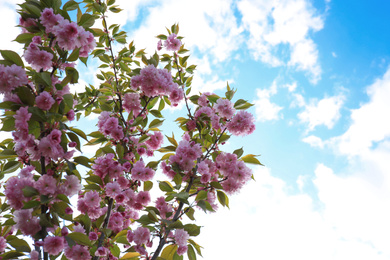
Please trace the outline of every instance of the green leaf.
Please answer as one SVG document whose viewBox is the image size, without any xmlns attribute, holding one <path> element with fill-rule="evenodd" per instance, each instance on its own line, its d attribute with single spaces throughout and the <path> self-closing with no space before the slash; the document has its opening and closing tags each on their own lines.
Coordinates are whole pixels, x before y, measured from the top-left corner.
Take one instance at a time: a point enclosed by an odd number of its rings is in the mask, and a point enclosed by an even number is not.
<svg viewBox="0 0 390 260">
<path fill-rule="evenodd" d="M 75 48 L 77 49 L 74 49 L 70 55 L 68 57 L 67 61 L 72 62 L 72 61 L 76 61 L 79 57 L 79 54 L 80 48 Z"/>
<path fill-rule="evenodd" d="M 188 245 L 187 255 L 189 259 L 190 260 L 196 260 L 196 256 L 194 248 L 193 249 L 192 245 Z"/>
<path fill-rule="evenodd" d="M 188 232 L 187 233 L 191 236 L 198 236 L 200 233 L 200 229 L 201 227 L 194 224 L 187 224 L 185 225 L 184 226 L 184 230 Z"/>
<path fill-rule="evenodd" d="M 163 117 L 160 111 L 156 110 L 150 110 L 149 112 L 154 116 L 158 118 L 163 118 Z"/>
<path fill-rule="evenodd" d="M 262 164 L 261 164 L 259 160 L 256 157 L 255 159 L 256 155 L 250 154 L 247 155 L 243 156 L 240 160 L 244 161 L 246 163 L 258 165 L 264 165 Z"/>
<path fill-rule="evenodd" d="M 1 255 L 2 259 L 2 260 L 13 259 L 18 259 L 19 256 L 23 256 L 25 255 L 24 253 L 13 250 L 14 251 L 9 251 Z"/>
<path fill-rule="evenodd" d="M 151 181 L 145 181 L 144 184 L 144 191 L 148 191 L 152 189 L 153 185 L 153 182 Z"/>
<path fill-rule="evenodd" d="M 15 171 L 19 168 L 20 168 L 21 164 L 20 162 L 16 161 L 10 161 L 6 163 L 3 168 L 2 173 L 5 174 L 11 173 Z"/>
<path fill-rule="evenodd" d="M 22 103 L 27 105 L 29 106 L 33 106 L 35 102 L 35 97 L 34 95 L 28 87 L 23 86 L 16 89 L 16 93 L 19 98 L 22 102 Z"/>
<path fill-rule="evenodd" d="M 76 149 L 80 151 L 81 147 L 80 149 L 80 141 L 77 135 L 71 132 L 66 132 L 66 136 L 67 134 L 68 136 L 71 140 L 71 141 L 76 142 Z"/>
<path fill-rule="evenodd" d="M 14 150 L 8 149 L 4 149 L 4 150 L 0 152 L 0 159 L 9 159 L 17 157 L 17 156 Z"/>
<path fill-rule="evenodd" d="M 16 66 L 24 67 L 23 61 L 22 60 L 19 55 L 15 52 L 10 50 L 0 50 L 0 52 L 3 58 L 7 61 L 12 62 L 12 63 L 18 65 Z"/>
<path fill-rule="evenodd" d="M 84 13 L 81 17 L 79 21 L 78 20 L 78 25 L 83 27 L 87 29 L 88 28 L 92 26 L 95 22 L 95 18 L 94 16 L 87 13 Z"/>
<path fill-rule="evenodd" d="M 160 190 L 167 192 L 172 192 L 173 190 L 173 188 L 171 184 L 167 181 L 163 181 L 159 183 L 159 186 Z"/>
<path fill-rule="evenodd" d="M 79 78 L 79 74 L 77 70 L 71 67 L 65 67 L 66 77 L 62 80 L 61 85 L 66 86 L 64 85 L 69 84 L 67 83 L 73 84 L 77 83 Z"/>
<path fill-rule="evenodd" d="M 38 190 L 30 186 L 26 186 L 21 190 L 23 191 L 23 195 L 26 197 L 31 197 L 39 194 Z"/>
<path fill-rule="evenodd" d="M 64 4 L 63 9 L 65 11 L 69 11 L 78 9 L 79 6 L 78 3 L 72 0 L 70 0 Z"/>
<path fill-rule="evenodd" d="M 164 259 L 168 260 L 172 260 L 174 255 L 176 252 L 178 248 L 178 246 L 174 244 L 170 245 L 169 245 L 164 248 L 161 254 L 161 257 Z"/>
<path fill-rule="evenodd" d="M 250 103 L 245 100 L 241 99 L 240 99 L 236 101 L 234 105 L 234 108 L 238 110 L 241 110 L 246 109 L 254 105 Z"/>
<path fill-rule="evenodd" d="M 74 240 L 76 242 L 81 245 L 90 246 L 91 246 L 91 242 L 87 235 L 84 234 L 80 232 L 72 232 L 74 233 L 69 233 L 67 236 Z"/>
<path fill-rule="evenodd" d="M 91 168 L 91 164 L 90 166 L 91 161 L 89 160 L 90 159 L 84 156 L 77 156 L 79 157 L 74 157 L 74 162 L 75 162 L 84 166 L 88 168 Z"/>
<path fill-rule="evenodd" d="M 223 191 L 217 190 L 217 194 L 218 200 L 222 206 L 227 206 L 229 209 L 229 199 L 228 197 Z"/>
<path fill-rule="evenodd" d="M 244 151 L 243 152 L 243 148 L 242 148 L 235 150 L 233 153 L 237 155 L 237 158 L 240 158 L 242 155 Z"/>
<path fill-rule="evenodd" d="M 142 135 L 138 141 L 139 144 L 144 142 L 150 139 L 151 137 L 149 135 L 145 134 L 143 135 Z"/>
<path fill-rule="evenodd" d="M 7 117 L 9 118 L 4 119 L 2 123 L 3 123 L 1 130 L 2 131 L 9 131 L 7 132 L 15 130 L 15 118 L 11 117 Z"/>
<path fill-rule="evenodd" d="M 204 190 L 200 190 L 195 199 L 195 201 L 203 200 L 207 199 L 207 196 L 208 192 Z"/>
<path fill-rule="evenodd" d="M 42 204 L 38 201 L 32 200 L 27 202 L 26 202 L 22 208 L 22 209 L 26 209 L 35 208 L 41 205 Z"/>
<path fill-rule="evenodd" d="M 149 124 L 149 128 L 156 128 L 162 125 L 164 121 L 164 120 L 155 119 Z"/>
<path fill-rule="evenodd" d="M 28 43 L 32 41 L 32 39 L 34 36 L 34 34 L 30 33 L 21 33 L 23 34 L 19 34 L 14 41 L 15 41 L 22 44 L 24 43 Z"/>
<path fill-rule="evenodd" d="M 69 129 L 81 137 L 85 140 L 88 141 L 87 137 L 83 131 L 79 129 L 73 127 L 69 127 Z"/>
<path fill-rule="evenodd" d="M 166 136 L 171 144 L 173 144 L 176 148 L 178 145 L 178 144 L 174 137 L 174 135 L 172 132 L 172 137 L 170 137 Z"/>
<path fill-rule="evenodd" d="M 21 252 L 30 252 L 31 250 L 29 245 L 24 239 L 14 238 L 16 239 L 9 240 L 6 242 L 10 245 L 15 248 L 16 251 Z"/>
</svg>

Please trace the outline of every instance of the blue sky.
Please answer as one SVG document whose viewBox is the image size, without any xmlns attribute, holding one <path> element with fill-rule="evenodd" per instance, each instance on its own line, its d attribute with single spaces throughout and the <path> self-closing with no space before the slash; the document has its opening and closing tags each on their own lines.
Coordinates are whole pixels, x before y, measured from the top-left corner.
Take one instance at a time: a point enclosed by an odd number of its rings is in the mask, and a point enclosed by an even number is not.
<svg viewBox="0 0 390 260">
<path fill-rule="evenodd" d="M 244 0 L 187 1 L 181 0 L 156 1 L 148 0 L 117 0 L 124 11 L 118 16 L 108 16 L 108 22 L 121 24 L 138 48 L 147 48 L 148 53 L 154 53 L 157 41 L 154 36 L 165 32 L 165 27 L 178 22 L 183 41 L 192 52 L 191 61 L 199 67 L 193 84 L 198 92 L 211 90 L 221 95 L 227 83 L 237 89 L 236 98 L 244 98 L 256 105 L 249 110 L 256 115 L 256 131 L 251 137 L 235 138 L 226 145 L 226 149 L 231 151 L 243 145 L 246 153 L 261 154 L 260 160 L 266 167 L 253 168 L 256 181 L 249 184 L 238 194 L 231 198 L 231 210 L 221 208 L 217 213 L 206 215 L 200 214 L 198 220 L 203 227 L 201 236 L 195 240 L 204 247 L 204 259 L 264 259 L 268 260 L 291 259 L 363 259 L 378 260 L 390 258 L 390 165 L 390 122 L 387 115 L 390 110 L 390 17 L 388 13 L 390 2 L 378 0 L 374 1 Z M 0 0 L 0 23 L 7 24 L 16 20 L 14 1 Z M 6 27 L 0 42 L 0 49 L 18 49 L 18 45 L 9 42 L 18 34 L 18 28 Z M 92 65 L 84 74 L 86 82 L 95 72 Z M 168 112 L 167 121 L 180 113 L 176 110 Z"/>
</svg>

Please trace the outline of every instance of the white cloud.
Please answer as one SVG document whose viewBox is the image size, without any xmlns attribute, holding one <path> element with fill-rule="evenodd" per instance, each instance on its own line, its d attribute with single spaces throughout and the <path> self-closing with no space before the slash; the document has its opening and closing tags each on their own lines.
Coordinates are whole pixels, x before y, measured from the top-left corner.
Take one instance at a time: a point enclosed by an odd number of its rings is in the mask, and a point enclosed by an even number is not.
<svg viewBox="0 0 390 260">
<path fill-rule="evenodd" d="M 322 148 L 320 149 L 324 148 L 325 142 L 320 138 L 316 136 L 312 135 L 309 136 L 304 138 L 303 137 L 302 141 L 309 144 L 310 146 L 315 147 Z"/>
<path fill-rule="evenodd" d="M 13 50 L 17 52 L 21 53 L 22 45 L 18 43 L 13 41 L 17 36 L 17 35 L 21 33 L 21 28 L 15 27 L 18 23 L 19 16 L 15 11 L 16 7 L 17 8 L 16 4 L 23 1 L 8 1 L 2 0 L 0 3 L 0 24 L 4 25 L 2 26 L 2 36 L 0 39 L 0 50 Z"/>
<path fill-rule="evenodd" d="M 292 259 L 310 260 L 314 259 L 323 260 L 342 260 L 349 259 L 364 260 L 368 259 L 381 260 L 390 258 L 389 241 L 390 225 L 388 221 L 389 214 L 386 210 L 388 203 L 376 196 L 374 190 L 367 190 L 364 182 L 360 186 L 338 177 L 327 167 L 321 165 L 317 167 L 315 184 L 319 191 L 321 201 L 324 206 L 320 209 L 316 209 L 310 195 L 302 193 L 293 195 L 288 192 L 289 188 L 284 181 L 271 175 L 268 168 L 256 168 L 255 173 L 256 182 L 252 182 L 243 188 L 240 194 L 231 198 L 231 210 L 221 209 L 216 213 L 205 216 L 201 215 L 197 217 L 198 224 L 204 224 L 200 237 L 195 240 L 204 247 L 203 254 L 205 260 L 218 259 L 265 259 L 269 260 Z M 366 201 L 362 201 L 365 194 L 370 199 L 380 199 L 370 206 Z M 358 188 L 363 188 L 363 194 L 359 195 Z M 364 212 L 366 204 L 369 210 L 373 212 Z M 337 186 L 333 189 L 333 180 Z"/>
<path fill-rule="evenodd" d="M 256 116 L 257 120 L 262 122 L 272 120 L 278 120 L 282 115 L 278 114 L 283 108 L 270 101 L 271 96 L 275 95 L 277 92 L 277 88 L 276 81 L 274 81 L 269 89 L 257 89 L 257 99 L 253 101 L 255 106 L 256 112 Z"/>
<path fill-rule="evenodd" d="M 300 95 L 297 95 L 298 99 L 298 104 L 304 107 L 304 111 L 300 112 L 298 115 L 298 117 L 302 123 L 308 123 L 308 131 L 314 130 L 316 126 L 325 125 L 329 129 L 333 128 L 334 124 L 337 122 L 340 117 L 340 110 L 344 102 L 345 98 L 343 94 L 340 94 L 335 96 L 330 97 L 326 97 L 320 100 L 312 99 L 309 104 L 306 104 Z"/>
<path fill-rule="evenodd" d="M 352 110 L 351 117 L 352 122 L 349 128 L 343 135 L 331 139 L 331 141 L 340 153 L 348 155 L 356 155 L 368 151 L 373 144 L 384 140 L 390 137 L 390 120 L 387 120 L 387 112 L 390 111 L 390 70 L 389 68 L 382 78 L 376 79 L 374 83 L 367 88 L 367 94 L 369 98 L 368 102 L 360 106 L 360 108 Z"/>
<path fill-rule="evenodd" d="M 249 32 L 250 36 L 247 45 L 253 52 L 254 57 L 273 66 L 280 66 L 286 63 L 277 55 L 278 48 L 284 45 L 288 45 L 291 51 L 289 60 L 287 64 L 295 67 L 300 70 L 309 72 L 312 83 L 316 83 L 320 79 L 321 69 L 318 63 L 318 51 L 315 44 L 309 35 L 310 31 L 317 31 L 323 29 L 323 20 L 321 16 L 316 15 L 316 11 L 307 0 L 298 0 L 260 1 L 248 0 L 243 0 L 238 3 L 238 8 L 243 15 L 242 21 L 245 29 Z"/>
</svg>

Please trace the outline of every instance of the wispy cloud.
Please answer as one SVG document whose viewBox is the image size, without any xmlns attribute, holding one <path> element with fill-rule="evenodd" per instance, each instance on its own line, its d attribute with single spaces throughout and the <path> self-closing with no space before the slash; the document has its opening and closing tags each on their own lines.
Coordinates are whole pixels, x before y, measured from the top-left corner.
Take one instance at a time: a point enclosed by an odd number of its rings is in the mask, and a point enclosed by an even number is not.
<svg viewBox="0 0 390 260">
<path fill-rule="evenodd" d="M 305 109 L 297 115 L 300 121 L 300 122 L 308 125 L 307 131 L 312 131 L 318 126 L 324 125 L 329 129 L 331 129 L 339 119 L 341 115 L 339 110 L 341 109 L 345 99 L 345 97 L 342 93 L 335 96 L 330 97 L 326 97 L 320 100 L 316 99 L 311 99 L 308 105 L 301 95 L 297 94 L 297 104 Z"/>
<path fill-rule="evenodd" d="M 323 29 L 323 18 L 319 15 L 317 15 L 315 10 L 308 1 L 302 0 L 259 1 L 247 0 L 243 0 L 238 3 L 238 7 L 243 15 L 242 21 L 245 29 L 249 32 L 250 36 L 247 45 L 252 51 L 255 58 L 274 66 L 288 65 L 309 73 L 309 76 L 312 83 L 317 83 L 321 76 L 321 68 L 318 62 L 318 52 L 315 42 L 310 38 L 309 31 L 314 32 Z M 289 57 L 282 57 L 276 53 L 281 46 L 286 45 L 290 48 Z"/>
<path fill-rule="evenodd" d="M 278 120 L 278 119 L 283 116 L 279 112 L 284 108 L 276 104 L 271 102 L 270 98 L 277 93 L 277 85 L 276 81 L 274 81 L 269 89 L 257 89 L 257 99 L 254 100 L 254 103 L 256 111 L 256 115 L 257 121 L 263 122 L 265 121 L 274 120 Z"/>
</svg>

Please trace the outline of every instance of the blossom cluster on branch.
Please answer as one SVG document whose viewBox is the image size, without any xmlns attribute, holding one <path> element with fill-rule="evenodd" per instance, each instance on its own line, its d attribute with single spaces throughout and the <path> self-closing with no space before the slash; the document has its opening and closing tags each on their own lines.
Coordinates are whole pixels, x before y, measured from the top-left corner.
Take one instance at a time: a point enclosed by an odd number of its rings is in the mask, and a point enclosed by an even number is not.
<svg viewBox="0 0 390 260">
<path fill-rule="evenodd" d="M 179 26 L 175 24 L 164 34 L 158 34 L 157 51 L 148 58 L 144 50 L 136 51 L 133 42 L 126 44 L 126 35 L 117 24 L 108 25 L 107 14 L 121 12 L 114 0 L 85 0 L 80 4 L 72 0 L 62 4 L 60 0 L 28 0 L 20 5 L 20 26 L 23 32 L 14 40 L 25 45 L 22 57 L 10 50 L 0 50 L 0 94 L 4 94 L 0 107 L 3 111 L 1 131 L 11 132 L 13 138 L 0 142 L 0 180 L 8 174 L 13 175 L 1 183 L 4 193 L 0 202 L 0 259 L 136 259 L 182 259 L 185 254 L 191 259 L 196 259 L 196 254 L 201 255 L 201 246 L 192 239 L 200 234 L 200 228 L 195 222 L 195 211 L 215 212 L 219 205 L 229 206 L 228 196 L 237 192 L 252 178 L 252 171 L 246 164 L 261 164 L 252 154 L 243 155 L 243 148 L 231 152 L 223 151 L 222 147 L 231 135 L 245 136 L 254 132 L 254 117 L 245 110 L 253 105 L 242 99 L 232 102 L 235 91 L 228 86 L 224 98 L 212 93 L 190 94 L 195 65 L 189 65 L 182 37 L 178 36 Z M 72 94 L 69 85 L 78 83 L 77 61 L 87 65 L 90 58 L 100 59 L 99 86 L 87 85 L 84 92 Z M 160 128 L 163 124 L 163 112 L 166 106 L 176 106 L 181 103 L 185 106 L 187 116 L 177 118 L 178 130 L 183 132 L 179 142 L 174 136 L 164 136 Z M 96 131 L 87 134 L 82 130 L 70 125 L 71 121 L 85 119 L 92 114 L 99 114 Z M 158 181 L 159 197 L 151 198 L 157 170 L 161 171 L 166 179 Z M 80 154 L 84 147 L 90 145 L 97 147 L 96 154 L 90 158 Z M 126 45 L 115 55 L 113 49 L 113 43 Z M 73 206 L 69 198 L 77 194 L 77 204 Z M 96 21 L 101 21 L 103 28 L 91 28 Z M 68 14 L 75 10 L 75 22 Z M 163 147 L 165 138 L 170 144 Z"/>
</svg>

